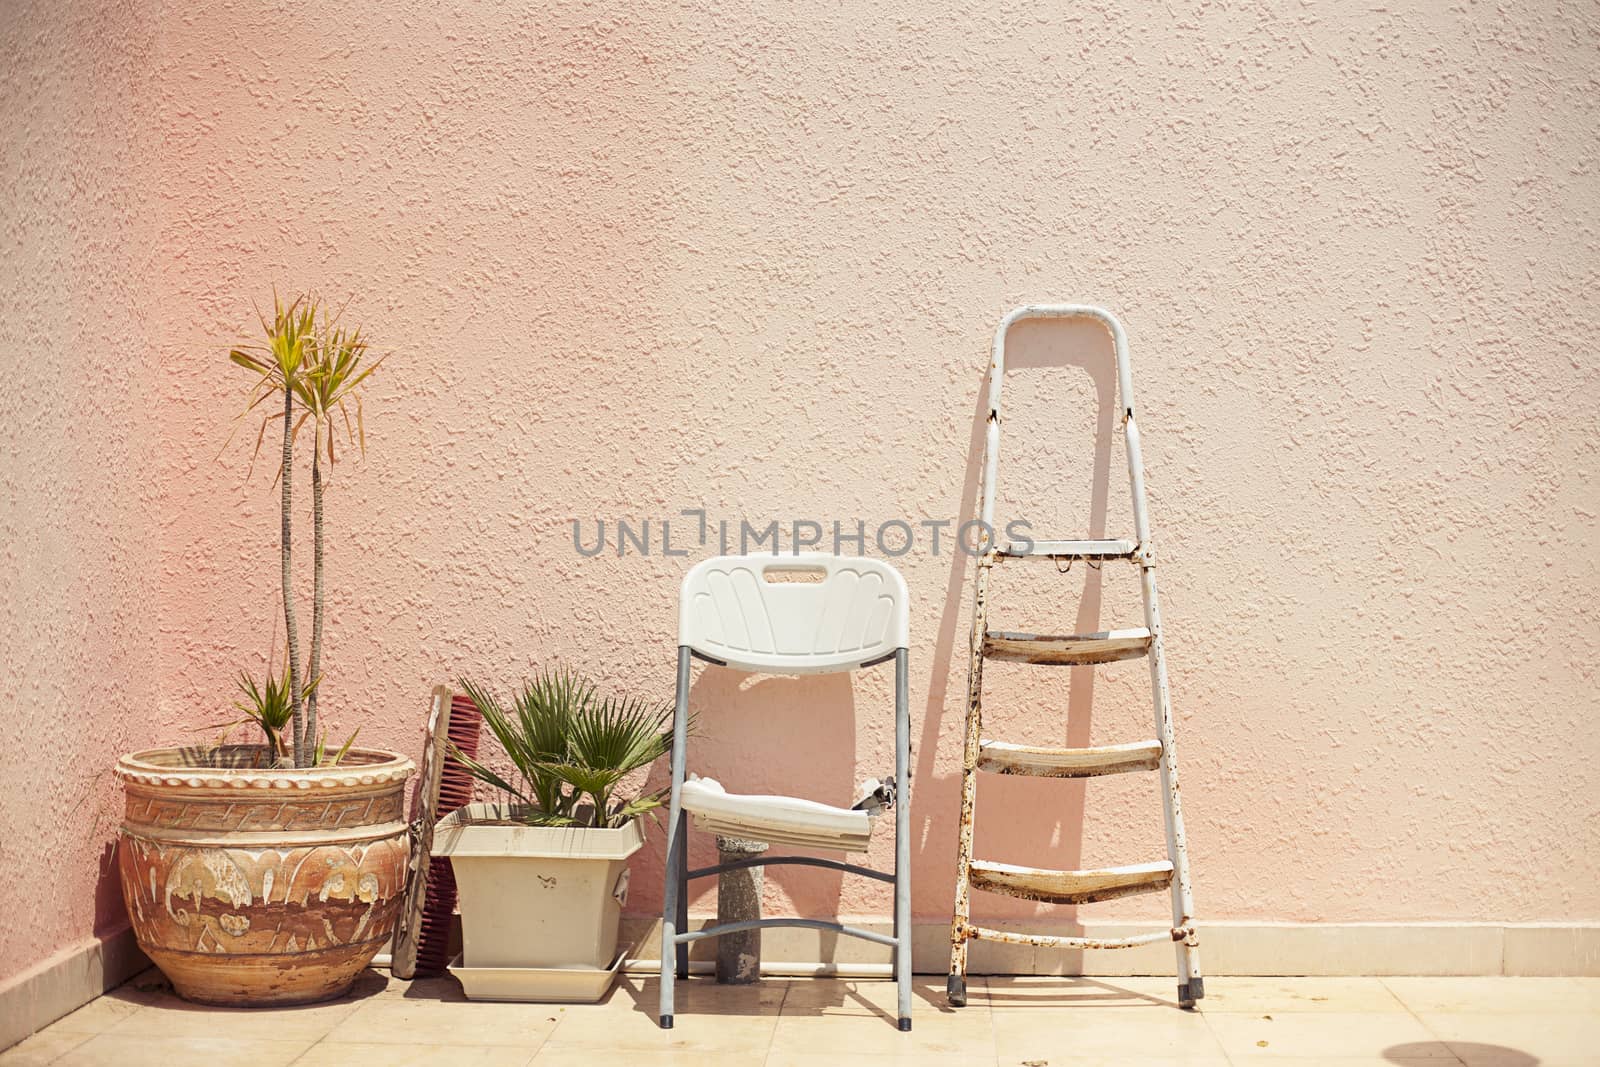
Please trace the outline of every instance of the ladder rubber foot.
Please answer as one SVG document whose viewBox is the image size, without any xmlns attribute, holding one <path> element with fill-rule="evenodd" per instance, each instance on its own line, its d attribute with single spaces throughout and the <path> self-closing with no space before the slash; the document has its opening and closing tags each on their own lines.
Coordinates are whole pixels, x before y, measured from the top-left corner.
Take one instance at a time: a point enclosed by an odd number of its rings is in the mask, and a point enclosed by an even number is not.
<svg viewBox="0 0 1600 1067">
<path fill-rule="evenodd" d="M 910 1032 L 912 1028 L 912 1023 L 911 1018 L 907 1017 L 898 1019 L 898 1028 L 900 1032 Z"/>
<path fill-rule="evenodd" d="M 967 1003 L 967 993 L 965 980 L 962 975 L 950 974 L 947 981 L 947 997 L 949 1004 L 953 1007 L 964 1007 Z"/>
<path fill-rule="evenodd" d="M 1180 1009 L 1191 1010 L 1195 1007 L 1195 999 L 1191 994 L 1190 989 L 1190 985 L 1186 983 L 1181 983 L 1178 987 L 1178 1005 Z"/>
<path fill-rule="evenodd" d="M 1189 992 L 1192 998 L 1197 1001 L 1205 998 L 1204 990 L 1203 977 L 1196 976 L 1191 978 L 1188 984 Z"/>
<path fill-rule="evenodd" d="M 674 1017 L 671 1015 L 662 1015 L 659 1020 L 660 1029 L 666 1030 L 674 1027 Z"/>
</svg>

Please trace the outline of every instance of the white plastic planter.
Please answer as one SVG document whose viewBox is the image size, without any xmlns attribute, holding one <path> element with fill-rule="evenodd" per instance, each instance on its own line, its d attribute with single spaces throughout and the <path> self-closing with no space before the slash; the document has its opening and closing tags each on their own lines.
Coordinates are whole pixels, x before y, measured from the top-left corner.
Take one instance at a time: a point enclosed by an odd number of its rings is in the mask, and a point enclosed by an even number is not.
<svg viewBox="0 0 1600 1067">
<path fill-rule="evenodd" d="M 478 802 L 452 812 L 436 828 L 431 854 L 450 858 L 459 893 L 463 928 L 463 955 L 452 968 L 470 999 L 564 1002 L 599 1000 L 609 988 L 619 961 L 617 946 L 620 916 L 628 891 L 628 859 L 643 845 L 643 831 L 637 819 L 618 829 L 538 827 L 516 822 L 515 808 Z"/>
</svg>

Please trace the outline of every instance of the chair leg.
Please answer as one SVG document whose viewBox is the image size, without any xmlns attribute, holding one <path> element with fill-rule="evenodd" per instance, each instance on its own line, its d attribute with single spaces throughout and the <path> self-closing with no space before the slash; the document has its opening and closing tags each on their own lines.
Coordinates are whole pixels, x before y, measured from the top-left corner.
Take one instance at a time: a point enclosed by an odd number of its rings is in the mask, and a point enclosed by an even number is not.
<svg viewBox="0 0 1600 1067">
<path fill-rule="evenodd" d="M 676 925 L 679 932 L 686 932 L 688 928 L 688 855 L 688 822 L 687 813 L 681 813 L 678 836 L 679 852 L 677 864 L 678 880 L 678 894 L 676 918 Z M 686 943 L 675 945 L 676 977 L 687 979 L 689 972 L 689 947 Z"/>
<path fill-rule="evenodd" d="M 908 654 L 904 648 L 896 651 L 896 785 L 899 793 L 895 806 L 895 903 L 894 926 L 896 944 L 894 948 L 898 1001 L 898 1029 L 903 1032 L 911 1031 L 911 987 L 910 854 L 910 805 Z"/>
<path fill-rule="evenodd" d="M 912 997 L 911 980 L 911 930 L 908 918 L 909 908 L 909 887 L 902 883 L 897 885 L 896 920 L 895 970 L 898 989 L 898 1030 L 908 1032 L 912 1029 L 911 1008 Z"/>
<path fill-rule="evenodd" d="M 686 862 L 685 821 L 681 803 L 681 787 L 685 777 L 688 699 L 691 663 L 689 647 L 679 646 L 673 743 L 671 757 L 672 784 L 670 794 L 663 902 L 659 1024 L 662 1029 L 672 1029 L 674 1020 L 674 981 L 678 972 L 677 959 L 684 958 L 686 974 L 686 947 L 677 943 L 680 917 L 686 913 L 685 890 Z"/>
<path fill-rule="evenodd" d="M 678 851 L 675 841 L 667 850 L 663 910 L 659 1010 L 659 1026 L 663 1029 L 673 1028 L 674 1004 L 675 957 L 678 947 L 676 937 L 677 932 L 676 923 L 679 908 L 677 899 L 681 889 L 681 882 L 677 871 Z"/>
</svg>

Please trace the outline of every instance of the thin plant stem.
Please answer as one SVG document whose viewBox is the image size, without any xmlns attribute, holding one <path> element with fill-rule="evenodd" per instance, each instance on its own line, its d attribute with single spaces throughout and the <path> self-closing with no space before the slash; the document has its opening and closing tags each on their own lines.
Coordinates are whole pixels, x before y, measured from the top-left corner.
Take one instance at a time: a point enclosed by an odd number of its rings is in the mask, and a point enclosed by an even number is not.
<svg viewBox="0 0 1600 1067">
<path fill-rule="evenodd" d="M 293 754 L 295 767 L 305 766 L 305 742 L 300 681 L 297 673 L 298 649 L 297 625 L 292 594 L 291 579 L 293 389 L 284 386 L 284 417 L 281 478 L 281 549 L 282 587 L 290 689 L 293 711 Z"/>
<path fill-rule="evenodd" d="M 310 657 L 307 678 L 313 680 L 320 679 L 324 608 L 324 505 L 323 485 L 320 467 L 320 440 L 321 428 L 320 420 L 313 427 L 313 459 L 312 466 L 314 581 L 312 631 Z M 313 744 L 318 736 L 317 711 L 318 694 L 321 688 L 319 684 L 311 691 L 306 701 L 304 736 Z"/>
</svg>

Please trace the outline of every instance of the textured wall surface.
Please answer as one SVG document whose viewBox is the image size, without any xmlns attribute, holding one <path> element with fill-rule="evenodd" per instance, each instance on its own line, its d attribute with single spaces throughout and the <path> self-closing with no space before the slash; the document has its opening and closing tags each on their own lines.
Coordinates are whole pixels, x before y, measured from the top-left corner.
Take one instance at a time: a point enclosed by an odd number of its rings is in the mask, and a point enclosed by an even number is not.
<svg viewBox="0 0 1600 1067">
<path fill-rule="evenodd" d="M 1600 181 L 1596 148 L 1600 19 L 1588 3 L 1360 10 L 1344 5 L 956 5 L 684 4 L 585 5 L 242 5 L 162 13 L 158 70 L 161 168 L 148 205 L 159 221 L 160 566 L 144 588 L 160 607 L 159 707 L 137 731 L 152 744 L 218 719 L 239 666 L 259 667 L 275 639 L 275 508 L 265 463 L 248 479 L 249 432 L 225 446 L 245 383 L 222 356 L 276 286 L 342 298 L 389 359 L 367 395 L 368 458 L 339 465 L 330 490 L 330 632 L 323 712 L 336 729 L 414 753 L 430 684 L 461 673 L 502 686 L 557 658 L 631 691 L 671 695 L 676 583 L 692 559 L 574 553 L 571 520 L 669 518 L 690 507 L 733 521 L 963 519 L 973 508 L 982 381 L 992 323 L 1015 303 L 1061 298 L 1101 303 L 1122 315 L 1132 335 L 1200 911 L 1208 919 L 1600 919 L 1600 746 L 1594 735 L 1600 391 Z M 1080 327 L 1017 330 L 1002 509 L 1057 537 L 1128 528 L 1106 339 Z M 706 678 L 694 689 L 705 732 L 690 765 L 738 790 L 789 789 L 833 801 L 891 762 L 887 680 Z M 949 914 L 971 566 L 923 541 L 900 561 L 912 589 L 916 913 Z M 1161 835 L 1152 779 L 983 782 L 978 851 L 994 858 L 1064 864 L 1155 859 Z M 1149 736 L 1142 664 L 1090 672 L 992 674 L 993 731 L 1021 740 L 1113 741 Z M 997 585 L 997 621 L 1093 628 L 1137 617 L 1132 575 L 1005 571 Z M 773 871 L 769 909 L 879 910 L 884 893 L 821 873 Z M 660 833 L 635 871 L 635 910 L 658 900 Z M 1147 897 L 1098 907 L 1096 915 L 1160 917 L 1166 904 Z M 1023 914 L 1032 905 L 983 899 L 978 915 Z"/>
<path fill-rule="evenodd" d="M 0 982 L 74 942 L 127 925 L 111 849 L 121 801 L 109 769 L 119 754 L 179 725 L 150 715 L 159 681 L 155 579 L 158 415 L 152 403 L 156 355 L 148 306 L 156 229 L 144 206 L 154 155 L 148 151 L 153 105 L 147 81 L 156 26 L 149 12 L 135 5 L 45 4 L 7 6 L 0 38 L 0 374 L 0 801 Z"/>
</svg>

